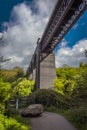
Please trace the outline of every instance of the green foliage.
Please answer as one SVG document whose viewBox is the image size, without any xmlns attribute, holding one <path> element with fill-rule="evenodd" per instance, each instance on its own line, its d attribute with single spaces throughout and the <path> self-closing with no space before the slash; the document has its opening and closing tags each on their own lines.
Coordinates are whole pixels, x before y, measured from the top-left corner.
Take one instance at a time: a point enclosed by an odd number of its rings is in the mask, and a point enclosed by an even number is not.
<svg viewBox="0 0 87 130">
<path fill-rule="evenodd" d="M 0 79 L 0 102 L 4 101 L 9 99 L 11 95 L 11 86 L 8 82 L 4 82 L 1 77 Z"/>
<path fill-rule="evenodd" d="M 16 67 L 12 70 L 6 70 L 6 74 L 8 74 L 9 77 L 6 77 L 7 75 L 5 75 L 5 70 L 3 69 L 0 70 L 1 71 L 0 76 L 0 113 L 3 113 L 8 114 L 7 108 L 9 105 L 5 102 L 8 102 L 8 100 L 13 99 L 14 99 L 14 100 L 18 98 L 19 99 L 22 95 L 22 97 L 26 96 L 30 96 L 28 95 L 33 91 L 34 85 L 34 81 L 30 81 L 22 76 L 25 74 L 23 74 L 21 69 L 17 67 Z M 20 69 L 20 73 L 18 73 L 18 75 L 19 74 L 17 79 L 17 75 L 17 72 L 19 72 Z M 15 108 L 15 104 L 12 104 L 11 107 L 12 107 L 14 106 Z M 16 77 L 16 78 L 15 78 L 14 74 L 15 72 Z M 8 79 L 13 78 L 10 80 L 7 79 L 10 78 Z M 9 74 L 10 74 L 12 75 L 9 76 Z M 14 79 L 16 79 L 17 80 L 12 80 Z M 13 77 L 10 77 L 11 76 Z M 7 81 L 8 80 L 8 83 Z"/>
<path fill-rule="evenodd" d="M 25 75 L 25 73 L 23 69 L 19 67 L 16 67 L 11 70 L 1 69 L 0 70 L 0 75 L 3 77 L 4 81 L 12 83 L 13 82 L 17 80 L 18 78 L 26 76 Z"/>
<path fill-rule="evenodd" d="M 30 128 L 30 121 L 28 117 L 28 119 L 21 116 L 20 111 L 18 110 L 12 109 L 11 108 L 10 113 L 11 118 L 13 118 L 18 122 L 22 124 L 24 124 L 29 127 L 27 128 Z"/>
<path fill-rule="evenodd" d="M 1 68 L 0 69 L 0 118 L 2 121 L 0 122 L 0 126 L 1 130 L 11 130 L 9 129 L 16 130 L 27 130 L 23 124 L 21 117 L 14 111 L 14 114 L 12 118 L 9 118 L 9 122 L 6 116 L 1 115 L 1 113 L 4 113 L 5 107 L 4 103 L 7 100 L 12 96 L 18 98 L 19 96 L 19 102 L 21 98 L 22 97 L 29 96 L 29 98 L 26 103 L 27 105 L 36 103 L 40 103 L 44 105 L 47 109 L 49 106 L 49 111 L 57 112 L 57 113 L 61 111 L 62 113 L 66 115 L 68 119 L 69 119 L 78 126 L 79 130 L 86 130 L 87 126 L 86 121 L 87 123 L 87 109 L 86 111 L 87 105 L 87 64 L 81 63 L 80 62 L 80 66 L 77 68 L 71 68 L 70 66 L 64 65 L 64 68 L 57 68 L 56 71 L 56 76 L 57 76 L 55 81 L 54 86 L 55 91 L 51 90 L 38 90 L 35 92 L 31 93 L 34 87 L 34 82 L 32 81 L 30 81 L 25 78 L 25 74 L 23 70 L 19 67 L 16 67 L 11 70 L 5 70 Z M 15 119 L 11 119 L 14 117 L 15 117 Z M 4 119 L 4 120 L 2 119 L 3 117 Z M 19 127 L 20 125 L 20 129 Z"/>
<path fill-rule="evenodd" d="M 85 50 L 84 53 L 87 58 L 87 50 Z"/>
<path fill-rule="evenodd" d="M 20 114 L 15 112 L 17 111 L 13 111 L 11 114 L 11 109 L 7 103 L 9 100 L 9 99 L 14 97 L 18 98 L 18 93 L 20 97 L 21 96 L 26 96 L 30 94 L 34 87 L 34 82 L 32 81 L 30 81 L 25 78 L 23 77 L 25 77 L 25 73 L 24 73 L 23 69 L 19 68 L 21 67 L 16 67 L 11 70 L 7 70 L 0 68 L 0 129 L 3 130 L 30 130 L 29 122 L 29 120 L 26 124 L 24 120 L 26 119 L 22 119 L 19 115 Z M 12 118 L 11 116 L 14 112 L 14 116 Z M 5 116 L 3 115 L 7 115 L 7 117 Z M 8 117 L 10 118 L 7 118 Z"/>
<path fill-rule="evenodd" d="M 39 104 L 40 103 L 47 107 L 54 106 L 58 108 L 60 108 L 64 109 L 69 108 L 69 102 L 68 104 L 69 100 L 60 94 L 59 95 L 56 91 L 44 89 L 39 89 L 41 90 L 38 90 L 32 93 L 29 97 L 28 105 L 29 104 Z"/>
<path fill-rule="evenodd" d="M 85 107 L 81 107 L 77 108 L 71 109 L 65 112 L 64 115 L 71 121 L 76 125 L 79 130 L 87 130 L 87 108 Z"/>
<path fill-rule="evenodd" d="M 0 114 L 3 113 L 4 113 L 5 109 L 5 105 L 2 103 L 0 103 Z"/>
<path fill-rule="evenodd" d="M 18 86 L 15 86 L 14 91 L 14 95 L 16 95 L 16 94 L 20 96 L 29 96 L 29 95 L 32 91 L 34 88 L 34 81 L 29 81 L 29 80 L 25 78 L 16 85 Z"/>
<path fill-rule="evenodd" d="M 81 61 L 79 67 L 84 68 L 86 68 L 87 66 L 87 64 L 86 64 L 82 62 Z"/>
<path fill-rule="evenodd" d="M 72 80 L 65 80 L 64 84 L 63 93 L 63 94 L 67 96 L 71 96 L 72 92 L 74 88 L 75 82 Z"/>
<path fill-rule="evenodd" d="M 26 126 L 18 122 L 14 119 L 12 118 L 8 118 L 5 116 L 1 114 L 0 115 L 0 129 L 3 130 L 28 130 L 30 129 Z"/>
<path fill-rule="evenodd" d="M 59 93 L 62 93 L 60 94 L 67 96 L 65 97 L 69 97 L 70 101 L 70 109 L 64 110 L 65 109 L 61 109 L 62 114 L 66 116 L 79 130 L 87 130 L 87 64 L 81 63 L 80 62 L 80 66 L 77 68 L 69 68 L 71 67 L 60 68 L 56 69 L 57 78 L 56 79 L 54 85 L 55 90 Z M 51 107 L 48 110 L 55 112 L 60 113 L 60 109 L 59 108 Z"/>
<path fill-rule="evenodd" d="M 78 104 L 80 101 L 80 105 L 82 103 L 86 104 L 83 102 L 87 101 L 87 69 L 85 69 L 85 72 L 84 70 L 78 78 L 77 78 L 76 82 L 75 87 L 72 94 L 72 98 L 76 100 L 77 102 L 78 100 Z"/>
<path fill-rule="evenodd" d="M 86 68 L 87 68 L 85 63 L 84 66 L 85 67 L 80 67 L 84 65 L 82 64 L 80 64 L 82 65 L 78 68 L 64 67 L 66 68 L 57 68 L 56 71 L 56 75 L 57 77 L 55 81 L 54 82 L 54 87 L 57 92 L 62 94 L 63 95 L 70 97 L 71 96 L 73 91 L 75 87 L 76 82 L 77 80 L 83 72 L 87 70 Z"/>
<path fill-rule="evenodd" d="M 57 92 L 58 90 L 58 93 L 63 94 L 64 82 L 63 84 L 64 80 L 63 79 L 59 79 L 57 77 L 54 83 L 54 87 Z"/>
</svg>

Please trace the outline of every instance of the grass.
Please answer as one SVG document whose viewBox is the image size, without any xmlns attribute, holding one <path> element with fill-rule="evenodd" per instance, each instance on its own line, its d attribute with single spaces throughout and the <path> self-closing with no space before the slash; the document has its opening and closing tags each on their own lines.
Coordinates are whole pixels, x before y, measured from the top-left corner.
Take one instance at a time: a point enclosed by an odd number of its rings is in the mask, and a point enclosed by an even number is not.
<svg viewBox="0 0 87 130">
<path fill-rule="evenodd" d="M 30 128 L 30 122 L 29 118 L 26 118 L 22 117 L 19 111 L 20 110 L 11 109 L 10 114 L 11 117 L 15 119 L 20 123 L 29 127 L 29 130 L 30 130 L 31 126 Z"/>
<path fill-rule="evenodd" d="M 79 130 L 87 130 L 87 108 L 85 107 L 81 107 L 77 108 L 71 109 L 67 111 L 66 110 L 64 114 L 66 118 L 74 124 L 78 129 Z"/>
</svg>

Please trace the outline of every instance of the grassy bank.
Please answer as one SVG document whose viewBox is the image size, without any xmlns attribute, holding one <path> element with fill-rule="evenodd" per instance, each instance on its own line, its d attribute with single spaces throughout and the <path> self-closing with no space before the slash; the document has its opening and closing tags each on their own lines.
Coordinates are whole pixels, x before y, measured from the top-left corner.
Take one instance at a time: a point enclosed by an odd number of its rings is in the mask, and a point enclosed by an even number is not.
<svg viewBox="0 0 87 130">
<path fill-rule="evenodd" d="M 56 108 L 52 106 L 50 107 L 46 107 L 45 110 L 49 112 L 52 112 L 62 115 L 67 119 L 79 130 L 87 130 L 87 107 L 83 107 L 70 109 L 66 110 Z"/>
<path fill-rule="evenodd" d="M 33 104 L 37 103 L 38 105 L 38 103 L 43 104 L 44 107 L 46 111 L 53 112 L 63 115 L 66 118 L 79 130 L 87 130 L 87 113 L 86 98 L 85 99 L 85 100 L 82 99 L 78 97 L 76 97 L 78 98 L 74 97 L 72 99 L 62 95 L 52 90 L 46 90 L 42 89 L 44 90 L 38 90 L 30 95 L 29 98 L 28 104 Z"/>
</svg>

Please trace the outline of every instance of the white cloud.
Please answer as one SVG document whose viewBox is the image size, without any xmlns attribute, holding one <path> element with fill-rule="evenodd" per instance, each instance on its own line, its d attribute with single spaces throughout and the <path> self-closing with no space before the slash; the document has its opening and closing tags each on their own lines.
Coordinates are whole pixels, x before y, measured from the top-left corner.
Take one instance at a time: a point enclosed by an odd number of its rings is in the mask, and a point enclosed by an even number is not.
<svg viewBox="0 0 87 130">
<path fill-rule="evenodd" d="M 66 47 L 67 46 L 67 42 L 64 38 L 60 44 L 60 47 Z"/>
<path fill-rule="evenodd" d="M 58 0 L 36 0 L 38 1 L 35 0 L 35 4 L 38 9 L 39 14 L 42 16 L 49 16 L 49 14 L 51 14 L 55 4 L 57 1 Z"/>
<path fill-rule="evenodd" d="M 19 62 L 19 63 L 23 61 L 23 58 L 21 57 L 16 56 L 12 56 L 10 57 L 12 62 L 14 63 L 15 62 Z"/>
<path fill-rule="evenodd" d="M 35 49 L 36 45 L 36 44 L 38 37 L 41 37 L 43 33 L 50 15 L 51 15 L 52 10 L 57 0 L 47 0 L 41 1 L 43 0 L 37 0 L 37 3 L 35 0 L 34 5 L 36 9 L 37 7 L 37 12 L 32 11 L 30 7 L 24 3 L 17 5 L 13 8 L 9 22 L 5 22 L 4 21 L 3 26 L 6 30 L 3 30 L 3 42 L 4 43 L 0 44 L 0 55 L 2 55 L 8 58 L 12 58 L 11 59 L 9 62 L 3 63 L 3 67 L 10 68 L 14 67 L 16 64 L 17 66 L 19 65 L 22 67 L 28 67 L 30 61 Z M 1 32 L 0 34 L 0 38 L 2 36 Z M 1 46 L 2 44 L 6 46 Z"/>
<path fill-rule="evenodd" d="M 87 59 L 84 54 L 84 50 L 87 49 L 87 39 L 82 39 L 84 40 L 81 40 L 72 47 L 74 48 L 72 48 L 65 46 L 59 49 L 55 55 L 56 63 L 56 67 L 61 67 L 65 64 L 76 67 L 77 66 L 78 66 L 80 62 L 84 62 L 87 63 Z"/>
</svg>

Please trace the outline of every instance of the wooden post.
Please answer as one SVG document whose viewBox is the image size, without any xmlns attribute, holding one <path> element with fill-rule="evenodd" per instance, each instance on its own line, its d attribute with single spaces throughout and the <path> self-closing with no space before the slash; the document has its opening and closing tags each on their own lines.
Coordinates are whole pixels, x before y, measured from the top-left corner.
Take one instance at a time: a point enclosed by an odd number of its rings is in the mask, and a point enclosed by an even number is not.
<svg viewBox="0 0 87 130">
<path fill-rule="evenodd" d="M 19 95 L 17 91 L 16 93 L 16 111 L 18 109 L 19 105 Z"/>
<path fill-rule="evenodd" d="M 36 60 L 36 84 L 35 88 L 36 90 L 40 88 L 40 41 L 39 43 L 40 39 L 41 38 L 38 38 L 37 45 Z"/>
</svg>

